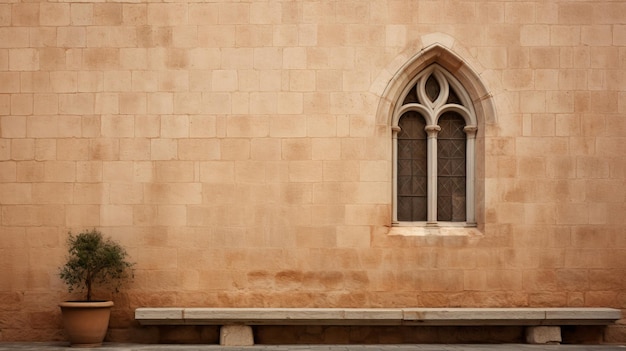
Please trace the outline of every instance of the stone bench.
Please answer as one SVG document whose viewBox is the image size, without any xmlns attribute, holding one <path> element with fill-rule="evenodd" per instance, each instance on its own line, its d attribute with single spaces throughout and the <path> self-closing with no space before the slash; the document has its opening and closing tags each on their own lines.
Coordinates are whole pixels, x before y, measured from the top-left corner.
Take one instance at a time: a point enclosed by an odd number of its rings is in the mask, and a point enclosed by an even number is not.
<svg viewBox="0 0 626 351">
<path fill-rule="evenodd" d="M 220 325 L 220 345 L 245 346 L 254 344 L 251 325 L 332 325 L 355 326 L 526 326 L 526 342 L 531 343 L 561 343 L 560 325 L 608 325 L 621 318 L 621 310 L 606 308 L 429 308 L 194 308 L 169 307 L 165 308 L 136 308 L 134 317 L 141 325 Z"/>
</svg>

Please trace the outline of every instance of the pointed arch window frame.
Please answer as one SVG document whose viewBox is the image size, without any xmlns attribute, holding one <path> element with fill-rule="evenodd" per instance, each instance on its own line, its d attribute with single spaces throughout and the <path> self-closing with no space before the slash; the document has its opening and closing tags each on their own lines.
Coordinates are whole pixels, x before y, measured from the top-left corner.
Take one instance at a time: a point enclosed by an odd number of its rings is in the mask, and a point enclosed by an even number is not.
<svg viewBox="0 0 626 351">
<path fill-rule="evenodd" d="M 407 83 L 399 96 L 398 102 L 392 117 L 391 126 L 393 141 L 393 167 L 392 226 L 465 226 L 472 227 L 476 226 L 475 182 L 476 172 L 476 136 L 478 128 L 476 113 L 469 94 L 456 77 L 438 63 L 431 63 Z M 398 134 L 401 130 L 399 126 L 400 119 L 405 113 L 412 111 L 417 112 L 425 119 L 427 138 L 427 216 L 426 221 L 398 221 Z M 440 117 L 447 112 L 453 112 L 462 117 L 465 123 L 463 130 L 466 135 L 465 211 L 466 217 L 465 221 L 457 222 L 437 221 L 437 134 L 440 129 L 438 122 Z M 440 89 L 438 96 L 433 100 L 427 95 L 426 84 L 430 77 L 434 78 L 438 84 Z M 418 102 L 403 104 L 406 97 L 413 88 L 417 88 Z M 453 91 L 460 100 L 460 104 L 454 103 L 447 103 L 450 91 Z"/>
</svg>

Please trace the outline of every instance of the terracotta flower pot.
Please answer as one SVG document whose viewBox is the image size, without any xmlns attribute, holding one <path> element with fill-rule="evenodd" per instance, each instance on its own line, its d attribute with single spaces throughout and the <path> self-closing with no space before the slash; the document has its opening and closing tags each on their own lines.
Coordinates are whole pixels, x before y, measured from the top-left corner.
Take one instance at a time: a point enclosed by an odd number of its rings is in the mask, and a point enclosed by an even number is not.
<svg viewBox="0 0 626 351">
<path fill-rule="evenodd" d="M 111 301 L 73 301 L 60 303 L 62 314 L 63 324 L 72 347 L 95 347 L 101 345 L 108 329 L 111 307 L 115 304 Z"/>
</svg>

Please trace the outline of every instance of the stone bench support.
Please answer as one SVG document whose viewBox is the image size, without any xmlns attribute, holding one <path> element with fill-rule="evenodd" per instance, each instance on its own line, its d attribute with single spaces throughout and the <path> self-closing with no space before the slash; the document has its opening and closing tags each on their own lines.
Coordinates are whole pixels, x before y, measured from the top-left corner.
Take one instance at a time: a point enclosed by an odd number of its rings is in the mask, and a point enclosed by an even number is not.
<svg viewBox="0 0 626 351">
<path fill-rule="evenodd" d="M 526 326 L 526 340 L 530 343 L 557 343 L 561 341 L 560 325 L 608 325 L 621 318 L 621 310 L 606 308 L 198 308 L 168 307 L 166 308 L 136 308 L 135 318 L 141 325 L 221 325 L 220 340 L 221 345 L 242 346 L 253 344 L 252 325 L 305 325 L 390 326 Z"/>
</svg>

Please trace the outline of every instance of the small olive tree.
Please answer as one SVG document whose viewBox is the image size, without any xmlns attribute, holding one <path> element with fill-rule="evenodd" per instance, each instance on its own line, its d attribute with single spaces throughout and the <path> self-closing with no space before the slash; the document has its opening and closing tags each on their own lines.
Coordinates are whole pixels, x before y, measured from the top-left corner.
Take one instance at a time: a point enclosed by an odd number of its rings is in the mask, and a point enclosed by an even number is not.
<svg viewBox="0 0 626 351">
<path fill-rule="evenodd" d="M 132 268 L 134 264 L 127 261 L 127 252 L 120 245 L 109 238 L 105 239 L 97 229 L 83 231 L 76 235 L 69 233 L 67 262 L 60 269 L 59 276 L 67 284 L 69 292 L 76 290 L 86 291 L 86 301 L 92 301 L 92 286 L 97 285 L 110 286 L 117 292 L 123 281 L 133 276 Z"/>
</svg>

